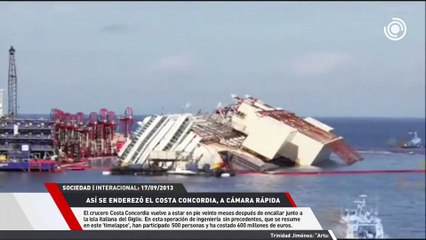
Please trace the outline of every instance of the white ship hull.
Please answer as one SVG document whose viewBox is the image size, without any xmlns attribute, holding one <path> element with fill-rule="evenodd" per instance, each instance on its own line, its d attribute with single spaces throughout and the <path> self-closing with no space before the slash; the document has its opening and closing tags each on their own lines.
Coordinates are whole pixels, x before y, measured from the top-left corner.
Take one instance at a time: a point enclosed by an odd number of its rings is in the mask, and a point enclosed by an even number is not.
<svg viewBox="0 0 426 240">
<path fill-rule="evenodd" d="M 128 139 L 122 148 L 119 154 L 122 163 L 127 165 L 136 164 L 151 164 L 153 160 L 162 167 L 171 167 L 185 169 L 188 164 L 197 164 L 199 170 L 207 165 L 212 166 L 225 161 L 222 156 L 238 155 L 256 168 L 261 169 L 263 164 L 276 159 L 284 158 L 290 160 L 296 165 L 306 166 L 320 164 L 323 160 L 330 160 L 330 154 L 334 153 L 347 163 L 351 164 L 362 159 L 360 155 L 344 142 L 343 138 L 332 133 L 333 128 L 312 118 L 301 119 L 286 111 L 266 105 L 262 101 L 251 98 L 236 98 L 237 102 L 224 110 L 218 109 L 217 114 L 202 116 L 194 116 L 190 114 L 178 114 L 158 116 L 149 116 L 139 123 L 140 127 L 135 133 L 132 139 Z"/>
</svg>

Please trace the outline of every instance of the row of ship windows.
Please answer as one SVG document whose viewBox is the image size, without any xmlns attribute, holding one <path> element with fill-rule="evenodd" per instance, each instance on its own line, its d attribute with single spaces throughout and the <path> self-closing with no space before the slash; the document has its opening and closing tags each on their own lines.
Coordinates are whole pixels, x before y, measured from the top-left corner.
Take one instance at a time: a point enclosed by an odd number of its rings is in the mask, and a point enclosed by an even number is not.
<svg viewBox="0 0 426 240">
<path fill-rule="evenodd" d="M 130 152 L 137 140 L 145 131 L 151 124 L 154 120 L 155 120 L 156 116 L 152 116 L 148 122 L 138 129 L 137 133 L 136 138 L 132 140 L 131 144 L 129 144 L 129 145 L 124 152 L 122 157 L 124 157 L 125 158 Z"/>
<path fill-rule="evenodd" d="M 184 122 L 176 132 L 169 143 L 166 145 L 165 150 L 169 150 L 177 141 L 181 136 L 189 125 L 190 124 L 190 120 L 187 118 Z"/>
<path fill-rule="evenodd" d="M 149 133 L 141 143 L 142 144 L 139 144 L 138 148 L 135 153 L 132 157 L 131 160 L 133 161 L 138 156 L 142 149 L 145 145 L 148 140 L 149 140 L 159 127 L 163 124 L 166 119 L 167 118 L 162 118 L 156 125 L 153 129 L 153 130 L 149 132 Z"/>
<path fill-rule="evenodd" d="M 169 150 L 177 141 L 182 135 L 186 129 L 189 125 L 191 121 L 187 118 L 172 137 L 170 142 L 165 146 L 164 150 Z M 159 121 L 151 132 L 145 137 L 144 141 L 139 144 L 138 148 L 135 153 L 132 157 L 132 161 L 138 155 L 146 143 L 164 122 L 167 118 L 164 118 Z M 137 134 L 137 138 L 128 146 L 123 155 L 124 159 L 127 156 L 137 140 L 146 130 L 156 118 L 154 115 L 140 130 Z"/>
</svg>

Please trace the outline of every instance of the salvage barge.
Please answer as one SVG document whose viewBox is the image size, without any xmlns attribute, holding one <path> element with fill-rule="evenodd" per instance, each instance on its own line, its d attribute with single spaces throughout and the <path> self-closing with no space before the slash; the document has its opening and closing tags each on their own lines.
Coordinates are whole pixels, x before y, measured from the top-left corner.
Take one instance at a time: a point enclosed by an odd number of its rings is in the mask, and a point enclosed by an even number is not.
<svg viewBox="0 0 426 240">
<path fill-rule="evenodd" d="M 44 171 L 49 172 L 61 170 L 71 170 L 102 169 L 113 166 L 116 161 L 116 157 L 120 144 L 124 144 L 125 138 L 131 132 L 132 118 L 132 112 L 131 108 L 126 108 L 125 115 L 120 116 L 117 121 L 114 112 L 105 109 L 101 109 L 98 114 L 94 111 L 87 117 L 82 113 L 72 114 L 66 113 L 58 109 L 52 110 L 50 119 L 41 119 L 18 118 L 8 116 L 0 117 L 0 171 L 17 171 L 21 172 L 40 171 Z M 122 133 L 115 131 L 120 125 Z"/>
<path fill-rule="evenodd" d="M 219 170 L 226 168 L 234 170 L 246 170 L 264 172 L 278 169 L 283 166 L 296 166 L 319 165 L 324 161 L 329 160 L 332 152 L 349 165 L 361 160 L 361 156 L 339 136 L 333 133 L 333 128 L 313 118 L 309 117 L 303 119 L 288 111 L 270 106 L 259 99 L 244 97 L 232 96 L 235 102 L 225 107 L 218 107 L 213 114 L 204 115 L 178 114 L 149 116 L 138 123 L 139 127 L 131 138 L 128 138 L 118 154 L 120 166 L 124 168 L 135 165 L 144 166 L 149 169 L 151 165 L 172 173 L 177 170 L 197 172 L 208 170 Z"/>
</svg>

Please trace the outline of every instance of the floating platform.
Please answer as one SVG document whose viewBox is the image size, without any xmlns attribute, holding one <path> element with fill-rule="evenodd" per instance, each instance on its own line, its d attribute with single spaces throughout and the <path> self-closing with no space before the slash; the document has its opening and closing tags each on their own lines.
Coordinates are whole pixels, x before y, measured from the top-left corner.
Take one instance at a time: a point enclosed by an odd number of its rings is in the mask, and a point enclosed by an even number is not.
<svg viewBox="0 0 426 240">
<path fill-rule="evenodd" d="M 154 169 L 150 168 L 134 167 L 113 167 L 109 172 L 110 174 L 108 175 L 140 175 L 159 176 L 168 174 L 166 169 Z"/>
<path fill-rule="evenodd" d="M 33 171 L 46 172 L 51 172 L 56 170 L 57 169 L 57 165 L 56 161 L 50 160 L 30 160 L 28 161 L 6 162 L 1 162 L 0 165 L 0 171 L 26 171 L 30 172 Z"/>
</svg>

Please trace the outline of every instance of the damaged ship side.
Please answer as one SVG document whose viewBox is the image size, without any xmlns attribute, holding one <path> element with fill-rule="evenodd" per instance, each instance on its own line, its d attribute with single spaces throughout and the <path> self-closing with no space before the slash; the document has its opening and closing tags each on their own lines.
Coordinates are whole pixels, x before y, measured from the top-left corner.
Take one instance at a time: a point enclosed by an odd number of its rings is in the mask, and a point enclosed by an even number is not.
<svg viewBox="0 0 426 240">
<path fill-rule="evenodd" d="M 211 169 L 220 168 L 229 163 L 237 170 L 264 171 L 273 170 L 284 164 L 297 166 L 318 165 L 322 162 L 330 159 L 331 153 L 335 153 L 342 161 L 349 165 L 361 160 L 361 156 L 345 142 L 343 138 L 333 133 L 333 128 L 311 117 L 303 119 L 290 112 L 269 105 L 258 99 L 247 97 L 232 96 L 235 102 L 228 106 L 217 108 L 214 114 L 205 115 L 179 114 L 149 116 L 139 123 L 139 127 L 123 146 L 118 155 L 122 166 L 135 165 L 150 166 L 154 165 L 159 168 L 171 170 L 182 169 L 189 169 L 195 171 L 202 169 Z"/>
</svg>

